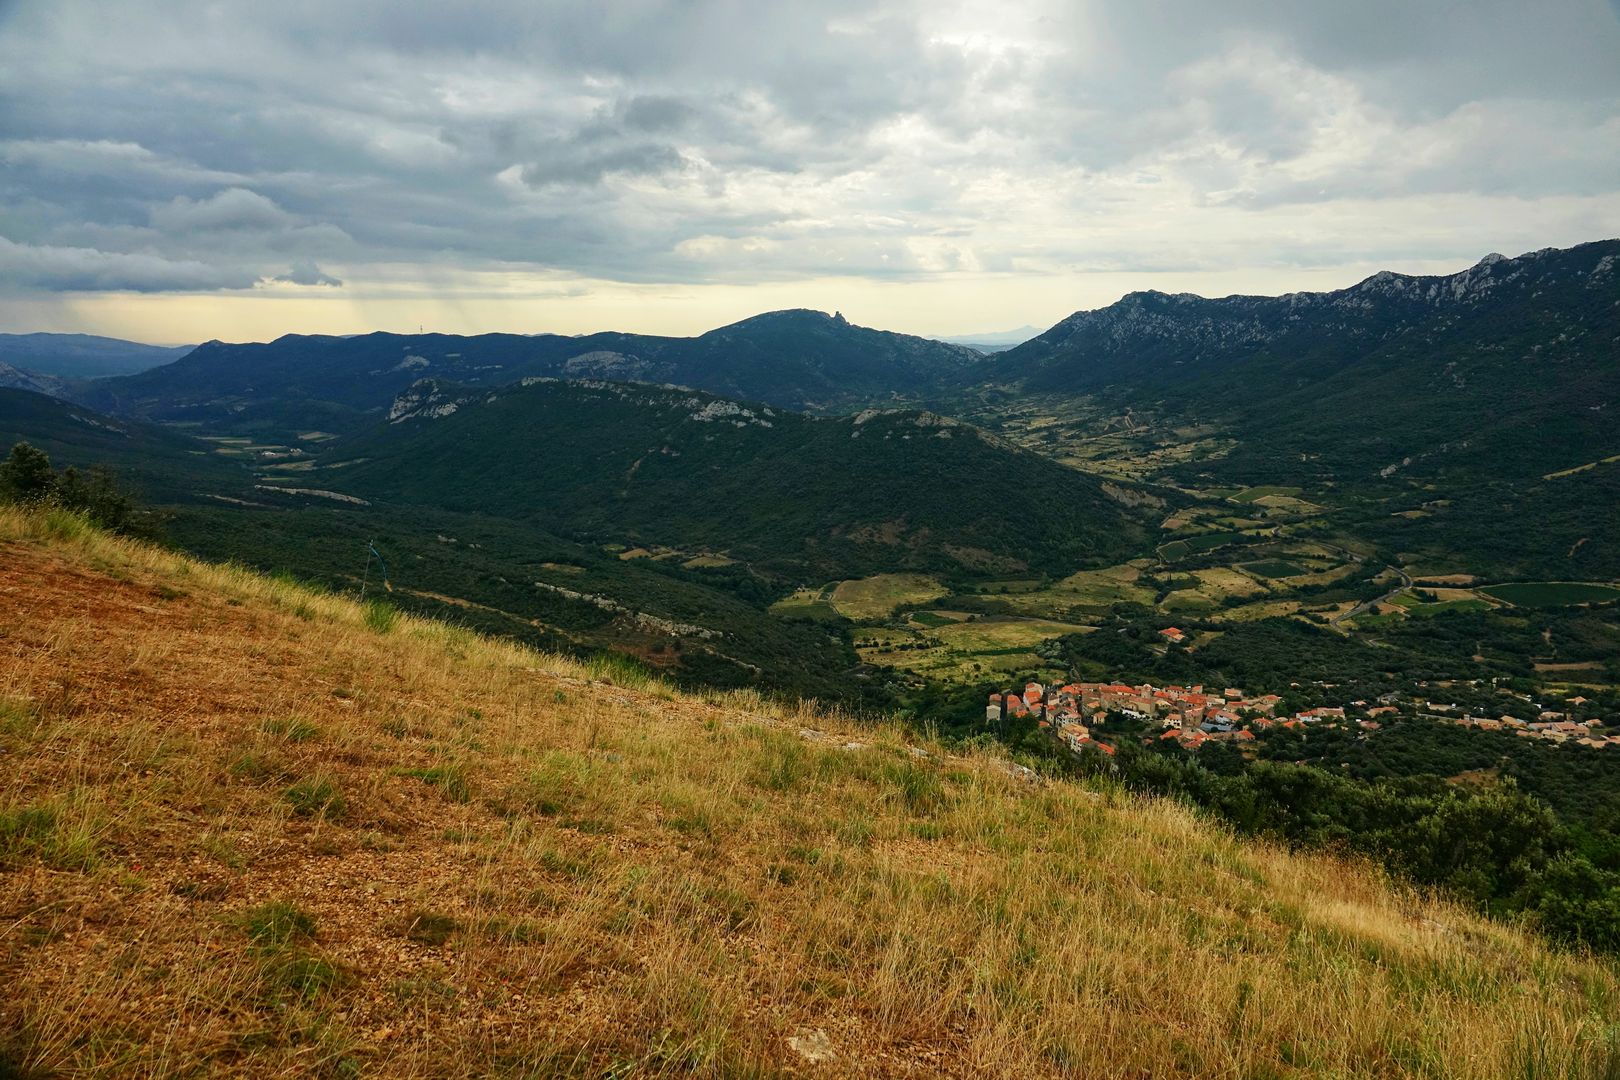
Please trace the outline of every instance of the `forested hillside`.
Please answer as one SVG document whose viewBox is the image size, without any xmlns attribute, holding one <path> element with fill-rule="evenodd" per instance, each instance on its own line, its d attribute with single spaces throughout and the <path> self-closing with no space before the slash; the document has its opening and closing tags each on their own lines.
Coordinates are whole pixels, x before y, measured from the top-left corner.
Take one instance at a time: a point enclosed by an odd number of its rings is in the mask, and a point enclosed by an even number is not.
<svg viewBox="0 0 1620 1080">
<path fill-rule="evenodd" d="M 693 393 L 626 384 L 540 381 L 492 392 L 427 381 L 398 398 L 388 424 L 344 442 L 321 457 L 318 483 L 371 500 L 429 505 L 531 521 L 568 534 L 716 552 L 790 573 L 843 574 L 920 567 L 958 574 L 1060 569 L 1126 557 L 1144 535 L 1139 522 L 1094 479 L 994 439 L 975 428 L 928 413 L 872 410 L 849 418 L 820 418 Z"/>
</svg>

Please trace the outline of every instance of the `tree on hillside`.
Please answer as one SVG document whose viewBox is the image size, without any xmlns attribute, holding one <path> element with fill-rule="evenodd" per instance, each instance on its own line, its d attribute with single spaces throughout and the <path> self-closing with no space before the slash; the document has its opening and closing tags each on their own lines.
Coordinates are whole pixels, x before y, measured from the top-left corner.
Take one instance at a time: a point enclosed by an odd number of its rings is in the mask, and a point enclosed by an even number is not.
<svg viewBox="0 0 1620 1080">
<path fill-rule="evenodd" d="M 71 466 L 58 475 L 54 470 L 47 453 L 24 442 L 18 442 L 0 465 L 0 499 L 25 504 L 51 504 L 82 513 L 100 526 L 118 531 L 129 531 L 135 509 L 134 502 L 119 488 L 114 472 L 105 466 L 96 466 L 83 473 Z"/>
<path fill-rule="evenodd" d="M 39 502 L 49 499 L 56 489 L 57 479 L 47 454 L 25 442 L 19 442 L 14 445 L 5 461 L 0 463 L 0 494 L 10 501 L 26 503 Z"/>
</svg>

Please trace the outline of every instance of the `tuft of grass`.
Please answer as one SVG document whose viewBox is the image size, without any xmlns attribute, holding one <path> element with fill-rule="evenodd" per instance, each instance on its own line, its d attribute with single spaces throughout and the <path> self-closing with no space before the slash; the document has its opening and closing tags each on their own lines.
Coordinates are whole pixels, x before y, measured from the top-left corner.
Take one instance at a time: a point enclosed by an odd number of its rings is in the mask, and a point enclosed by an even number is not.
<svg viewBox="0 0 1620 1080">
<path fill-rule="evenodd" d="M 346 800 L 334 779 L 325 773 L 301 781 L 286 789 L 284 797 L 295 813 L 301 816 L 318 817 L 331 820 L 342 817 L 347 808 Z"/>
<path fill-rule="evenodd" d="M 99 532 L 84 514 L 49 505 L 41 513 L 40 518 L 44 534 L 52 539 L 67 542 L 80 541 L 91 537 Z"/>
<path fill-rule="evenodd" d="M 590 835 L 610 835 L 615 833 L 630 802 L 626 797 L 625 778 L 621 769 L 607 762 L 564 751 L 550 751 L 543 756 L 539 765 L 490 805 L 493 810 L 518 826 L 530 814 L 553 819 L 558 826 Z"/>
<path fill-rule="evenodd" d="M 249 749 L 235 756 L 227 766 L 227 771 L 231 776 L 257 784 L 277 783 L 291 778 L 294 774 L 287 760 L 280 754 L 272 750 Z"/>
<path fill-rule="evenodd" d="M 261 969 L 269 988 L 276 996 L 290 996 L 303 1001 L 310 1001 L 340 986 L 343 981 L 343 974 L 337 966 L 324 958 L 299 950 L 293 950 L 285 954 L 266 958 Z"/>
<path fill-rule="evenodd" d="M 26 738 L 34 733 L 39 727 L 43 718 L 38 708 L 32 702 L 18 698 L 0 697 L 0 737 L 9 738 Z"/>
<path fill-rule="evenodd" d="M 314 939 L 317 929 L 316 922 L 312 916 L 290 903 L 283 901 L 271 901 L 236 914 L 228 920 L 243 931 L 254 945 L 266 948 L 279 948 Z"/>
<path fill-rule="evenodd" d="M 379 634 L 386 634 L 394 630 L 399 623 L 400 615 L 397 609 L 383 601 L 373 600 L 367 602 L 363 610 L 363 622 L 366 627 Z"/>
<path fill-rule="evenodd" d="M 99 812 L 81 795 L 70 795 L 45 802 L 11 807 L 0 811 L 0 867 L 14 866 L 35 858 L 55 869 L 82 872 L 93 870 L 100 860 L 101 837 L 107 826 Z"/>
<path fill-rule="evenodd" d="M 418 779 L 430 785 L 438 787 L 452 800 L 459 803 L 468 803 L 472 796 L 472 788 L 466 764 L 458 761 L 430 767 L 405 769 L 399 770 L 399 775 Z"/>
<path fill-rule="evenodd" d="M 756 786 L 772 792 L 787 792 L 798 788 L 811 774 L 810 753 L 800 740 L 781 733 L 770 733 L 764 737 L 763 746 L 748 769 L 747 780 Z"/>
<path fill-rule="evenodd" d="M 652 670 L 632 658 L 616 652 L 605 651 L 594 654 L 586 662 L 586 668 L 589 678 L 615 686 L 667 695 L 669 688 Z"/>
<path fill-rule="evenodd" d="M 320 730 L 316 725 L 299 715 L 266 719 L 260 726 L 260 730 L 271 737 L 290 743 L 302 743 L 319 738 Z"/>
<path fill-rule="evenodd" d="M 409 941 L 438 947 L 446 944 L 450 937 L 462 929 L 461 922 L 449 916 L 427 911 L 418 911 L 412 913 L 406 920 L 404 935 Z"/>
<path fill-rule="evenodd" d="M 949 804 L 950 799 L 937 770 L 913 760 L 900 760 L 886 763 L 884 776 L 892 796 L 909 811 L 916 814 L 931 813 L 945 809 Z"/>
<path fill-rule="evenodd" d="M 245 933 L 258 964 L 265 994 L 271 1001 L 282 1001 L 288 998 L 308 1002 L 339 986 L 343 980 L 342 972 L 331 962 L 309 951 L 307 947 L 314 939 L 317 930 L 314 918 L 294 905 L 283 901 L 272 901 L 244 911 L 228 920 Z"/>
</svg>

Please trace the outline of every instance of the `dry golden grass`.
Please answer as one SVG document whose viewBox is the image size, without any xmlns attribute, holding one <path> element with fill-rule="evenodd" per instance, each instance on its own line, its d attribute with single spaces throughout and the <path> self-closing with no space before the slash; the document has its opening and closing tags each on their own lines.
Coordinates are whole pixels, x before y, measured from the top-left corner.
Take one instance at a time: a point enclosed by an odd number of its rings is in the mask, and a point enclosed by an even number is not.
<svg viewBox="0 0 1620 1080">
<path fill-rule="evenodd" d="M 0 1070 L 51 1075 L 704 1076 L 1601 1077 L 1620 1069 L 1620 982 L 1608 964 L 1552 953 L 1521 933 L 1403 892 L 1364 867 L 1239 842 L 1174 805 L 1073 784 L 1022 780 L 995 751 L 956 756 L 894 728 L 874 729 L 740 695 L 698 699 L 655 684 L 616 685 L 589 667 L 92 533 L 66 516 L 0 512 Z"/>
</svg>

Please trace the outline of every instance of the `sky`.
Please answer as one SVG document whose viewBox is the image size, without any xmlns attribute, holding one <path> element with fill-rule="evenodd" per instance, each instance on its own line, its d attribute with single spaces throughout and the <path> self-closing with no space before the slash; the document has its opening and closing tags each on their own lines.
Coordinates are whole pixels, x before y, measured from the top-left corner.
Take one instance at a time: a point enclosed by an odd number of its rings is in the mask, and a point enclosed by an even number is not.
<svg viewBox="0 0 1620 1080">
<path fill-rule="evenodd" d="M 761 3 L 756 0 L 460 0 L 432 5 L 351 0 L 0 0 L 0 331 L 85 331 L 163 343 L 387 330 L 694 333 L 778 307 L 840 310 L 855 323 L 942 337 L 1042 325 L 1145 287 L 1217 295 L 1342 288 L 1378 270 L 1451 273 L 1494 251 L 1510 254 L 1620 235 L 1620 0 L 1225 0 L 1055 0 Z"/>
</svg>

